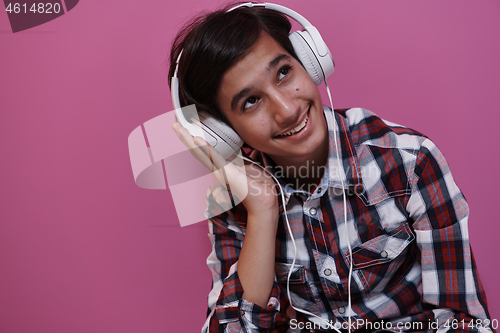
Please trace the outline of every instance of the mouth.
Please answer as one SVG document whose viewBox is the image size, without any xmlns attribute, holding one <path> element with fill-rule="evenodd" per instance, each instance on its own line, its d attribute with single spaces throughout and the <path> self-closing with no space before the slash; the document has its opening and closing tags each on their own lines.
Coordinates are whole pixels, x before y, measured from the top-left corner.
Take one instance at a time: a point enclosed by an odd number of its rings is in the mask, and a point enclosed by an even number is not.
<svg viewBox="0 0 500 333">
<path fill-rule="evenodd" d="M 276 136 L 278 138 L 291 136 L 296 134 L 300 132 L 306 127 L 309 117 L 309 109 L 306 113 L 304 118 L 300 124 L 294 128 L 284 133 L 280 134 Z"/>
</svg>

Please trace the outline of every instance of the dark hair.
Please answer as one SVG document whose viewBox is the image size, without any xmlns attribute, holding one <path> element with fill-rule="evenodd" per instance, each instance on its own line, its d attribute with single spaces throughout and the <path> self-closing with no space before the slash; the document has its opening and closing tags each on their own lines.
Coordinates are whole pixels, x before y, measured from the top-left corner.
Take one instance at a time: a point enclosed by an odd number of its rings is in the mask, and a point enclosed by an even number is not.
<svg viewBox="0 0 500 333">
<path fill-rule="evenodd" d="M 195 104 L 198 110 L 204 110 L 219 119 L 228 122 L 215 103 L 221 80 L 226 71 L 239 61 L 255 43 L 263 31 L 267 33 L 291 55 L 297 58 L 288 36 L 291 28 L 291 24 L 287 17 L 279 12 L 259 7 L 241 7 L 229 12 L 226 11 L 238 4 L 231 4 L 220 10 L 196 17 L 186 24 L 176 36 L 171 49 L 170 57 L 169 80 L 173 77 L 175 71 L 177 58 L 182 50 L 177 76 L 179 81 L 179 94 L 181 106 Z"/>
</svg>

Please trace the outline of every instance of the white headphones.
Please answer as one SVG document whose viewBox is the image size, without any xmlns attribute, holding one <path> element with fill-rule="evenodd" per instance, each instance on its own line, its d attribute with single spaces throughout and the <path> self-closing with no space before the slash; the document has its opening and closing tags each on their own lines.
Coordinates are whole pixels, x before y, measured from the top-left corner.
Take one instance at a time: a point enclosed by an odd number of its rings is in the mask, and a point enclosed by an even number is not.
<svg viewBox="0 0 500 333">
<path fill-rule="evenodd" d="M 303 30 L 290 33 L 289 38 L 293 48 L 298 58 L 316 85 L 320 85 L 324 80 L 334 72 L 334 63 L 330 52 L 317 29 L 311 23 L 298 13 L 286 7 L 280 5 L 268 3 L 260 3 L 256 4 L 249 2 L 231 8 L 226 12 L 230 12 L 241 7 L 262 7 L 280 12 L 288 16 L 296 21 L 302 26 Z M 238 152 L 244 142 L 231 127 L 221 121 L 210 116 L 208 113 L 201 111 L 197 113 L 195 109 L 189 109 L 189 113 L 181 110 L 179 94 L 179 84 L 177 74 L 182 50 L 177 59 L 174 74 L 171 80 L 171 94 L 177 120 L 194 136 L 201 136 L 216 149 L 227 159 L 232 155 Z M 190 114 L 191 122 L 187 122 L 185 113 Z"/>
</svg>

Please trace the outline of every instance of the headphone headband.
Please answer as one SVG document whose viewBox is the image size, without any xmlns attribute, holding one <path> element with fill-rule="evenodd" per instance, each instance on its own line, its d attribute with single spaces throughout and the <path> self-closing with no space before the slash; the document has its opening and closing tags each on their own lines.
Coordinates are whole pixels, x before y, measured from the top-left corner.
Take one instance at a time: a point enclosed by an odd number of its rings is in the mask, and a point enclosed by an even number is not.
<svg viewBox="0 0 500 333">
<path fill-rule="evenodd" d="M 323 40 L 319 32 L 308 20 L 298 13 L 286 7 L 277 4 L 269 3 L 257 3 L 247 2 L 233 7 L 226 11 L 226 13 L 242 7 L 262 7 L 282 13 L 299 23 L 303 27 L 303 32 L 298 31 L 290 34 L 290 38 L 297 55 L 306 69 L 313 79 L 317 86 L 330 75 L 334 72 L 334 63 L 329 50 L 326 44 Z M 175 70 L 171 80 L 171 95 L 174 108 L 180 109 L 179 86 L 177 75 L 180 59 L 183 51 L 182 49 L 177 58 Z"/>
<path fill-rule="evenodd" d="M 242 7 L 247 7 L 251 8 L 256 7 L 262 7 L 280 12 L 290 17 L 296 21 L 305 29 L 313 25 L 309 21 L 298 13 L 288 8 L 281 5 L 270 3 L 256 3 L 248 2 L 236 6 L 226 11 L 226 13 Z"/>
</svg>

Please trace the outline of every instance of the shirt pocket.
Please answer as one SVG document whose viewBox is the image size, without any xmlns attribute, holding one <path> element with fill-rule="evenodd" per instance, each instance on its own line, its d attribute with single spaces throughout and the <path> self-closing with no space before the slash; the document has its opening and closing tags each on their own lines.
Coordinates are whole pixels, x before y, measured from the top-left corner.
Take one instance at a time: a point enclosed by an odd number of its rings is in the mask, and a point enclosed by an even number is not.
<svg viewBox="0 0 500 333">
<path fill-rule="evenodd" d="M 295 264 L 292 271 L 289 282 L 290 294 L 292 304 L 297 307 L 304 309 L 310 309 L 315 303 L 315 294 L 309 282 L 306 277 L 306 272 L 304 266 Z M 281 289 L 281 292 L 285 295 L 287 295 L 287 279 L 292 265 L 288 263 L 276 263 L 275 266 L 276 277 Z"/>
<path fill-rule="evenodd" d="M 363 243 L 357 246 L 352 249 L 353 271 L 353 277 L 361 293 L 366 294 L 375 290 L 382 290 L 387 286 L 390 281 L 395 282 L 394 275 L 404 277 L 406 272 L 413 263 L 413 259 L 409 255 L 410 244 L 414 241 L 415 236 L 408 223 L 405 223 L 395 229 L 387 232 Z M 349 253 L 345 253 L 344 259 L 349 267 L 350 261 Z"/>
</svg>

